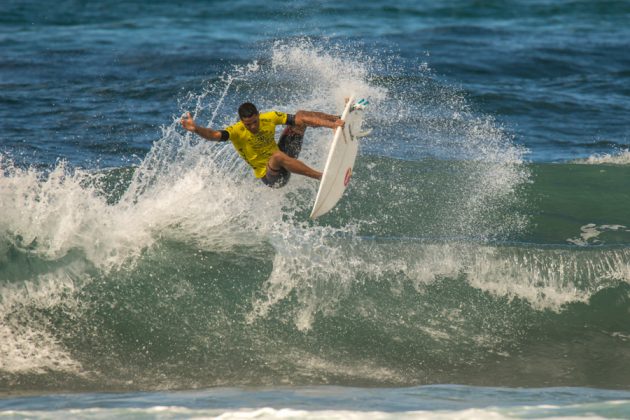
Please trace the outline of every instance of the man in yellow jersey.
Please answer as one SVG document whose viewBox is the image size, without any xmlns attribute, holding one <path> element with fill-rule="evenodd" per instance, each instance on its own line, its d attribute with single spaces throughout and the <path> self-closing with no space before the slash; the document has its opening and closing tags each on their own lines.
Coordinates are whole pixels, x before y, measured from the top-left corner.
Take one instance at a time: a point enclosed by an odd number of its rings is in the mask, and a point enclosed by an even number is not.
<svg viewBox="0 0 630 420">
<path fill-rule="evenodd" d="M 288 182 L 291 172 L 317 179 L 321 179 L 322 173 L 309 167 L 297 158 L 301 150 L 304 133 L 307 127 L 326 127 L 335 129 L 344 125 L 343 120 L 336 116 L 319 112 L 299 110 L 295 115 L 276 111 L 265 112 L 260 114 L 253 103 L 243 103 L 238 110 L 240 121 L 222 130 L 214 130 L 210 128 L 197 125 L 189 113 L 181 119 L 182 126 L 187 130 L 195 133 L 207 140 L 220 141 L 230 140 L 238 153 L 252 168 L 255 176 L 268 186 L 276 188 L 284 186 Z M 277 145 L 274 138 L 276 125 L 286 125 Z"/>
</svg>

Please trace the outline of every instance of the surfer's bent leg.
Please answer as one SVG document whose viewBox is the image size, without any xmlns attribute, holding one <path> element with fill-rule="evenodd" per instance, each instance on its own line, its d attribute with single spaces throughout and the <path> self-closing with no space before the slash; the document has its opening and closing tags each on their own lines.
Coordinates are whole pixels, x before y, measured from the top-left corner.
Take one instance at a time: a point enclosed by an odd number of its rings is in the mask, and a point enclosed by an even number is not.
<svg viewBox="0 0 630 420">
<path fill-rule="evenodd" d="M 315 169 L 311 168 L 300 160 L 291 157 L 279 150 L 274 152 L 267 164 L 266 175 L 261 179 L 266 185 L 277 188 L 286 185 L 289 179 L 291 173 L 295 173 L 315 179 L 321 180 L 323 174 Z"/>
<path fill-rule="evenodd" d="M 285 186 L 289 180 L 291 173 L 282 167 L 277 170 L 271 168 L 269 164 L 267 164 L 266 174 L 261 180 L 264 184 L 272 188 L 279 188 Z"/>
<path fill-rule="evenodd" d="M 273 166 L 268 163 L 265 177 L 261 178 L 262 182 L 273 188 L 280 188 L 288 183 L 292 171 L 302 175 L 317 179 L 321 179 L 321 172 L 312 169 L 297 159 L 301 151 L 304 134 L 306 129 L 306 125 L 288 125 L 284 129 L 278 142 L 279 151 L 283 153 L 269 160 L 275 160 L 276 165 L 280 162 L 281 167 Z M 287 155 L 282 159 L 282 154 Z"/>
<path fill-rule="evenodd" d="M 306 126 L 286 126 L 281 135 L 278 144 L 279 150 L 292 158 L 297 159 L 301 151 L 304 133 Z M 273 188 L 280 188 L 287 184 L 290 178 L 291 173 L 282 167 L 276 170 L 267 165 L 267 173 L 262 179 L 263 183 Z"/>
</svg>

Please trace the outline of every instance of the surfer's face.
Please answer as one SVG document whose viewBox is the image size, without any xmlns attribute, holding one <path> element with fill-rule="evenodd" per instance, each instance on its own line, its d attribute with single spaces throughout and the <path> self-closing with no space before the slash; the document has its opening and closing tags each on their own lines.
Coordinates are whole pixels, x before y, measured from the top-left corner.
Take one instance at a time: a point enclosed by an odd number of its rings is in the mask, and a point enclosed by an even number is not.
<svg viewBox="0 0 630 420">
<path fill-rule="evenodd" d="M 241 118 L 241 120 L 245 126 L 247 130 L 251 132 L 253 134 L 257 134 L 259 130 L 260 125 L 259 114 L 256 114 L 249 117 Z"/>
</svg>

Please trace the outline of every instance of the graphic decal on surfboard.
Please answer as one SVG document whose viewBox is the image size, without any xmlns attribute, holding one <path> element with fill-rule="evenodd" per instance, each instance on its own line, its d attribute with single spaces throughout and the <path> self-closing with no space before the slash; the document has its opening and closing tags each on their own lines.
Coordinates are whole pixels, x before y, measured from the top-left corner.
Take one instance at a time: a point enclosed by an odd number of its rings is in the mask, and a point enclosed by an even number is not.
<svg viewBox="0 0 630 420">
<path fill-rule="evenodd" d="M 347 187 L 348 183 L 349 184 L 352 173 L 352 169 L 350 166 L 346 172 L 346 174 L 344 180 L 344 187 Z"/>
<path fill-rule="evenodd" d="M 330 148 L 317 195 L 310 217 L 314 219 L 330 211 L 342 197 L 353 173 L 353 168 L 358 149 L 358 138 L 369 135 L 371 130 L 361 132 L 362 126 L 364 109 L 368 105 L 368 101 L 364 99 L 355 102 L 352 96 L 346 105 L 341 117 L 345 122 L 344 127 L 336 129 Z"/>
</svg>

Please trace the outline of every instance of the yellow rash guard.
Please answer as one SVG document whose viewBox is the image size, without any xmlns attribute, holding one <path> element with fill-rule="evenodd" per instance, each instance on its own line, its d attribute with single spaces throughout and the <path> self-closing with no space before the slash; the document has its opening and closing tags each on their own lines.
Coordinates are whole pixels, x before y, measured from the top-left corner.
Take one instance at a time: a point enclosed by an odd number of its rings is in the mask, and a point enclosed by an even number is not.
<svg viewBox="0 0 630 420">
<path fill-rule="evenodd" d="M 266 174 L 267 164 L 272 154 L 279 149 L 275 141 L 275 126 L 287 124 L 287 120 L 288 114 L 276 111 L 271 111 L 259 114 L 260 124 L 258 133 L 254 134 L 247 130 L 241 121 L 224 129 L 229 135 L 229 139 L 240 156 L 252 167 L 257 178 L 263 178 Z"/>
</svg>

